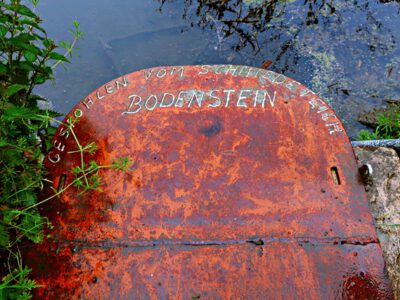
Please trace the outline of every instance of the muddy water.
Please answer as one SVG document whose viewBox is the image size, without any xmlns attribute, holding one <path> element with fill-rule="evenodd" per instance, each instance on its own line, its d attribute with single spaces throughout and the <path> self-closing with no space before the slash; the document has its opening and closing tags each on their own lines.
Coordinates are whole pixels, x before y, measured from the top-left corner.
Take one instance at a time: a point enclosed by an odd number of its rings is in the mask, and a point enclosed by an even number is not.
<svg viewBox="0 0 400 300">
<path fill-rule="evenodd" d="M 342 119 L 349 134 L 353 139 L 362 126 L 355 120 L 361 111 L 383 105 L 387 99 L 400 99 L 400 1 L 380 0 L 341 1 L 301 0 L 240 0 L 217 1 L 195 0 L 137 0 L 133 1 L 79 0 L 42 0 L 38 8 L 50 36 L 58 40 L 69 39 L 68 29 L 73 19 L 79 20 L 86 37 L 79 44 L 79 49 L 67 71 L 62 68 L 56 69 L 56 82 L 39 88 L 38 92 L 51 100 L 55 109 L 66 114 L 76 103 L 97 87 L 119 75 L 150 67 L 164 65 L 220 64 L 242 64 L 254 66 L 268 65 L 269 69 L 289 76 L 311 88 L 328 102 Z"/>
</svg>

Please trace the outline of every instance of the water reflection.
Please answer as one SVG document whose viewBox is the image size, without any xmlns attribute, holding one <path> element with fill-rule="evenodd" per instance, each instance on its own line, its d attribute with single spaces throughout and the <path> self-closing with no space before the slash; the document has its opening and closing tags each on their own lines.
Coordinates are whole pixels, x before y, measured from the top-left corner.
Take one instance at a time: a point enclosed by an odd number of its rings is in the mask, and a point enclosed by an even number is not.
<svg viewBox="0 0 400 300">
<path fill-rule="evenodd" d="M 270 33 L 269 40 L 279 39 L 282 32 L 289 30 L 294 33 L 313 25 L 322 24 L 322 29 L 330 29 L 336 25 L 340 27 L 345 18 L 344 13 L 349 12 L 353 15 L 363 11 L 366 15 L 365 24 L 356 32 L 370 34 L 376 29 L 385 29 L 384 24 L 374 16 L 374 6 L 370 5 L 370 1 L 354 1 L 350 3 L 321 0 L 305 0 L 300 5 L 291 0 L 227 0 L 223 1 L 203 0 L 184 0 L 185 5 L 182 17 L 190 22 L 191 27 L 196 25 L 202 28 L 211 28 L 216 32 L 219 42 L 232 36 L 237 37 L 237 43 L 231 48 L 238 51 L 250 45 L 257 54 L 261 49 L 259 41 L 265 31 Z M 167 3 L 174 2 L 170 0 L 158 0 L 160 4 L 160 13 Z M 378 3 L 399 2 L 399 0 L 379 0 Z M 373 43 L 370 47 L 371 51 L 375 51 L 376 47 Z M 352 20 L 360 23 L 364 20 Z M 295 23 L 298 30 L 292 28 Z"/>
<path fill-rule="evenodd" d="M 302 1 L 286 0 L 225 0 L 221 1 L 205 0 L 186 0 L 181 16 L 193 27 L 198 27 L 214 33 L 212 47 L 207 47 L 207 52 L 198 63 L 209 63 L 210 52 L 215 57 L 225 58 L 225 62 L 261 66 L 264 61 L 272 61 L 270 69 L 287 75 L 307 85 L 330 103 L 344 121 L 349 133 L 354 137 L 360 127 L 355 120 L 360 110 L 370 108 L 379 104 L 385 99 L 400 99 L 400 90 L 396 83 L 400 79 L 399 72 L 400 68 L 399 31 L 395 28 L 400 28 L 399 13 L 399 0 L 359 1 L 306 0 Z M 175 1 L 172 0 L 158 0 L 160 4 L 160 11 Z"/>
<path fill-rule="evenodd" d="M 57 85 L 41 86 L 38 92 L 54 101 L 54 109 L 66 113 L 80 100 L 93 90 L 119 75 L 150 67 L 166 65 L 219 64 L 238 64 L 254 66 L 269 65 L 269 69 L 289 76 L 309 87 L 329 102 L 345 123 L 346 128 L 353 138 L 361 127 L 356 120 L 360 111 L 382 105 L 385 99 L 400 99 L 400 48 L 398 42 L 400 38 L 400 1 L 355 0 L 351 1 L 301 0 L 178 0 L 120 0 L 117 5 L 110 6 L 108 0 L 88 1 L 73 0 L 66 2 L 61 0 L 43 1 L 39 9 L 48 29 L 49 36 L 58 40 L 67 38 L 64 34 L 74 16 L 81 22 L 86 38 L 79 45 L 79 55 L 74 58 L 68 72 L 56 69 Z"/>
</svg>

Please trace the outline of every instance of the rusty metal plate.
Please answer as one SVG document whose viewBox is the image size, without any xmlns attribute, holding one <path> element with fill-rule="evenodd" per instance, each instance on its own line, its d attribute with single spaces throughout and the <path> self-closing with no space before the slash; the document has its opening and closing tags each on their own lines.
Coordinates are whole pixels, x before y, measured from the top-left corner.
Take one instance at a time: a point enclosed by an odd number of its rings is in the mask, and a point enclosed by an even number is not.
<svg viewBox="0 0 400 300">
<path fill-rule="evenodd" d="M 42 208 L 56 227 L 45 244 L 27 252 L 35 278 L 43 287 L 37 290 L 37 298 L 128 299 L 234 299 L 238 298 L 275 299 L 391 299 L 393 295 L 384 268 L 384 262 L 363 186 L 360 182 L 352 147 L 340 121 L 324 101 L 299 83 L 270 71 L 244 66 L 219 65 L 212 66 L 162 67 L 132 73 L 107 83 L 80 102 L 69 114 L 80 119 L 74 128 L 82 145 L 94 141 L 100 148 L 92 157 L 87 153 L 86 161 L 94 159 L 105 165 L 122 156 L 128 156 L 134 162 L 133 171 L 125 174 L 115 170 L 102 170 L 103 192 L 92 192 L 81 195 L 74 187 Z M 75 142 L 65 126 L 61 126 L 54 139 L 54 148 L 45 160 L 56 189 L 62 176 L 66 175 L 66 185 L 72 181 L 71 168 L 80 164 Z"/>
</svg>

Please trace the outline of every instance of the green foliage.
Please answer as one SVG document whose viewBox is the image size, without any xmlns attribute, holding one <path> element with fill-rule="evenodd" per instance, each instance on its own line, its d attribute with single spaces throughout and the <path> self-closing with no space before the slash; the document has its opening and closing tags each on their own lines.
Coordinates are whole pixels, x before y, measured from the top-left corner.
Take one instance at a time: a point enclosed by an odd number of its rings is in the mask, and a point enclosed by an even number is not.
<svg viewBox="0 0 400 300">
<path fill-rule="evenodd" d="M 9 274 L 4 277 L 0 283 L 0 299 L 15 299 L 22 300 L 31 299 L 30 291 L 34 288 L 39 287 L 34 281 L 29 279 L 28 276 L 31 270 L 27 268 L 20 269 L 16 269 L 12 270 Z"/>
<path fill-rule="evenodd" d="M 126 172 L 132 167 L 132 163 L 129 159 L 128 157 L 120 157 L 113 161 L 112 168 L 114 168 L 114 169 Z"/>
<path fill-rule="evenodd" d="M 99 175 L 99 167 L 96 161 L 92 161 L 88 164 L 84 163 L 82 167 L 78 166 L 73 168 L 72 172 L 74 176 L 74 185 L 79 189 L 77 190 L 82 190 L 81 194 L 82 194 L 90 190 L 102 191 L 100 187 L 102 184 L 101 179 Z"/>
<path fill-rule="evenodd" d="M 39 116 L 43 115 L 54 117 L 59 114 L 39 108 L 39 101 L 47 101 L 32 92 L 35 86 L 53 78 L 52 66 L 59 63 L 68 61 L 65 56 L 56 52 L 57 46 L 55 42 L 47 37 L 45 30 L 39 25 L 42 21 L 38 15 L 31 9 L 18 0 L 0 2 L 0 165 L 0 218 L 1 222 L 0 237 L 0 246 L 5 247 L 10 236 L 25 237 L 36 243 L 41 242 L 43 225 L 48 223 L 43 220 L 36 208 L 24 213 L 19 213 L 20 209 L 35 204 L 37 200 L 38 191 L 42 188 L 45 172 L 42 164 L 46 150 L 50 144 L 54 129 L 50 125 L 49 119 Z M 38 1 L 30 1 L 34 10 Z M 75 36 L 75 40 L 80 37 Z"/>
<path fill-rule="evenodd" d="M 53 79 L 53 68 L 59 64 L 67 63 L 77 40 L 82 37 L 78 22 L 74 21 L 73 36 L 73 43 L 63 42 L 60 47 L 51 39 L 47 35 L 45 30 L 41 26 L 42 19 L 34 12 L 39 0 L 30 0 L 30 8 L 20 0 L 2 0 L 0 4 L 0 251 L 6 251 L 10 253 L 7 263 L 9 273 L 2 280 L 0 284 L 0 299 L 28 299 L 30 290 L 36 286 L 34 282 L 28 279 L 29 270 L 23 267 L 18 249 L 18 244 L 25 239 L 35 243 L 43 242 L 43 228 L 51 226 L 48 220 L 40 215 L 36 205 L 38 201 L 38 195 L 43 186 L 46 173 L 43 167 L 43 162 L 46 152 L 51 146 L 51 139 L 55 132 L 55 128 L 50 125 L 51 119 L 59 115 L 54 112 L 40 108 L 39 104 L 47 101 L 34 93 L 34 87 Z M 5 265 L 1 265 L 1 274 Z M 61 54 L 58 49 L 66 53 Z"/>
<path fill-rule="evenodd" d="M 370 132 L 366 130 L 362 130 L 359 132 L 358 139 L 360 140 L 383 139 L 396 139 L 400 138 L 400 109 L 396 108 L 387 112 L 379 114 L 377 117 L 377 124 L 376 128 L 374 132 Z"/>
<path fill-rule="evenodd" d="M 358 140 L 372 140 L 379 139 L 378 134 L 377 136 L 376 132 L 371 132 L 367 130 L 361 130 L 358 134 Z"/>
<path fill-rule="evenodd" d="M 53 79 L 53 69 L 60 64 L 68 63 L 77 42 L 83 36 L 78 22 L 74 20 L 71 32 L 74 38 L 72 42 L 62 42 L 58 45 L 47 36 L 46 32 L 40 25 L 42 21 L 35 11 L 39 0 L 30 0 L 31 9 L 20 0 L 2 0 L 0 4 L 0 252 L 9 251 L 8 259 L 2 266 L 8 265 L 8 273 L 0 281 L 0 299 L 31 299 L 30 291 L 38 285 L 28 278 L 30 270 L 24 267 L 18 245 L 25 241 L 40 243 L 44 241 L 44 228 L 52 229 L 52 225 L 47 218 L 40 215 L 38 206 L 58 196 L 70 187 L 75 187 L 82 193 L 91 190 L 101 191 L 100 169 L 111 168 L 127 172 L 131 164 L 128 158 L 120 158 L 108 166 L 99 165 L 95 160 L 84 162 L 84 153 L 92 155 L 97 151 L 96 143 L 81 145 L 73 129 L 78 120 L 74 119 L 64 124 L 75 139 L 77 149 L 67 153 L 79 153 L 81 158 L 79 166 L 73 167 L 71 171 L 74 177 L 72 182 L 45 199 L 37 199 L 44 185 L 46 173 L 43 163 L 46 153 L 52 146 L 52 139 L 56 129 L 51 126 L 52 122 L 62 123 L 55 118 L 59 114 L 42 108 L 39 104 L 47 100 L 34 94 L 34 87 Z M 0 275 L 5 270 L 0 269 Z"/>
</svg>

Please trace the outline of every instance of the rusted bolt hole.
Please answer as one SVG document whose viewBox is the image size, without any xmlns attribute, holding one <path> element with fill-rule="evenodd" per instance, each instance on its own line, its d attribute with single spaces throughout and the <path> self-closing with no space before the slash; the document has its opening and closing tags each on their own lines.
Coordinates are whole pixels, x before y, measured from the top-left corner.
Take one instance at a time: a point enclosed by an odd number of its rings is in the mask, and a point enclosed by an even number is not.
<svg viewBox="0 0 400 300">
<path fill-rule="evenodd" d="M 332 179 L 335 185 L 340 185 L 341 183 L 339 173 L 337 167 L 332 167 L 331 169 L 331 173 Z"/>
<path fill-rule="evenodd" d="M 57 188 L 57 192 L 59 192 L 64 189 L 66 178 L 66 174 L 62 174 L 59 179 L 58 187 Z"/>
</svg>

